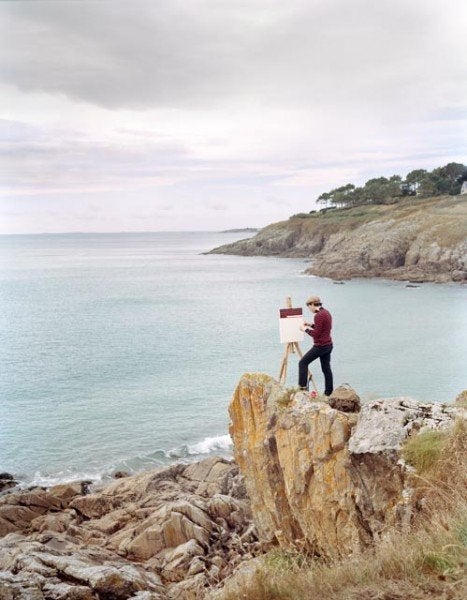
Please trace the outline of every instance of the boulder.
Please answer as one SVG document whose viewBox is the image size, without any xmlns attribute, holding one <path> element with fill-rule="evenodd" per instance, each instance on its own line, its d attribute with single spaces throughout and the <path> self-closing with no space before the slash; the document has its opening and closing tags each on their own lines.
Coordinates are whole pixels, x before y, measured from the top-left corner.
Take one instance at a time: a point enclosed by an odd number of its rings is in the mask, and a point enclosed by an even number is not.
<svg viewBox="0 0 467 600">
<path fill-rule="evenodd" d="M 334 408 L 343 412 L 355 413 L 360 411 L 361 407 L 361 403 L 360 398 L 353 388 L 352 388 L 347 384 L 343 384 L 334 389 L 332 393 L 329 397 L 329 405 Z"/>
</svg>

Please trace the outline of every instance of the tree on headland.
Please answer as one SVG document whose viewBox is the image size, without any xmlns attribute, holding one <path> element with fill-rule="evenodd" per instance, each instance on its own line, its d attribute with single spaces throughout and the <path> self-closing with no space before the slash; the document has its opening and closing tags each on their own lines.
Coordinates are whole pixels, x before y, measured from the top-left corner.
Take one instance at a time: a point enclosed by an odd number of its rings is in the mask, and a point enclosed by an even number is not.
<svg viewBox="0 0 467 600">
<path fill-rule="evenodd" d="M 338 208 L 350 207 L 365 204 L 388 204 L 396 202 L 408 196 L 416 196 L 425 197 L 441 195 L 459 195 L 463 181 L 467 181 L 467 166 L 460 163 L 450 163 L 442 167 L 437 168 L 430 172 L 423 169 L 417 169 L 408 173 L 404 179 L 399 175 L 395 174 L 388 178 L 382 176 L 368 180 L 363 186 L 357 187 L 350 183 L 323 193 L 317 198 L 317 202 L 324 205 L 325 209 L 333 207 Z"/>
<path fill-rule="evenodd" d="M 409 191 L 415 195 L 420 185 L 423 180 L 427 175 L 427 171 L 424 169 L 417 169 L 408 173 L 406 177 L 405 182 Z"/>
</svg>

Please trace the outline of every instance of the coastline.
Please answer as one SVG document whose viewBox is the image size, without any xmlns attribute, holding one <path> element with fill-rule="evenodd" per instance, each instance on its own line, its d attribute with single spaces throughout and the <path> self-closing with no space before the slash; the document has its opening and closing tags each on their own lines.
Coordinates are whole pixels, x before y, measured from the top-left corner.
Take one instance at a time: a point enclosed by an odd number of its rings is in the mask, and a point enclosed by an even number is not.
<svg viewBox="0 0 467 600">
<path fill-rule="evenodd" d="M 231 459 L 233 455 L 232 450 L 232 442 L 230 437 L 227 433 L 214 436 L 209 436 L 191 445 L 185 445 L 165 451 L 159 450 L 151 453 L 152 461 L 147 460 L 143 461 L 138 457 L 121 461 L 115 461 L 114 465 L 110 467 L 104 465 L 100 468 L 85 467 L 81 472 L 65 472 L 48 473 L 36 472 L 29 475 L 22 474 L 20 469 L 11 469 L 13 478 L 17 481 L 18 489 L 27 489 L 37 487 L 48 489 L 57 485 L 72 484 L 83 481 L 90 485 L 92 489 L 100 489 L 113 482 L 115 478 L 115 473 L 125 473 L 132 477 L 155 470 L 169 468 L 176 464 L 182 464 L 187 465 L 197 463 L 208 457 L 217 456 L 221 458 Z M 160 459 L 155 458 L 160 455 Z"/>
<path fill-rule="evenodd" d="M 350 386 L 337 387 L 328 402 L 310 399 L 309 394 L 288 390 L 264 373 L 247 373 L 240 379 L 229 407 L 230 432 L 234 445 L 234 459 L 213 456 L 188 464 L 179 463 L 133 475 L 117 473 L 113 482 L 104 486 L 91 486 L 82 481 L 42 488 L 11 490 L 0 496 L 0 588 L 10 591 L 14 599 L 27 590 L 31 597 L 67 600 L 113 599 L 118 600 L 193 600 L 222 598 L 232 584 L 240 592 L 249 585 L 242 579 L 246 571 L 256 578 L 256 566 L 267 567 L 272 556 L 300 556 L 309 563 L 316 557 L 331 569 L 381 547 L 381 532 L 396 527 L 399 544 L 404 543 L 424 505 L 415 490 L 414 467 L 406 462 L 405 441 L 418 437 L 420 431 L 454 443 L 459 460 L 466 460 L 462 449 L 465 415 L 465 391 L 450 405 L 425 404 L 406 397 L 380 399 L 364 404 Z M 272 575 L 283 578 L 284 572 L 273 567 Z"/>
<path fill-rule="evenodd" d="M 313 261 L 305 273 L 335 280 L 358 278 L 378 278 L 406 281 L 442 283 L 467 283 L 467 197 L 458 196 L 433 198 L 413 200 L 390 206 L 367 206 L 294 216 L 288 220 L 268 225 L 252 237 L 214 248 L 209 253 L 248 256 L 269 256 L 289 258 L 305 258 Z"/>
</svg>

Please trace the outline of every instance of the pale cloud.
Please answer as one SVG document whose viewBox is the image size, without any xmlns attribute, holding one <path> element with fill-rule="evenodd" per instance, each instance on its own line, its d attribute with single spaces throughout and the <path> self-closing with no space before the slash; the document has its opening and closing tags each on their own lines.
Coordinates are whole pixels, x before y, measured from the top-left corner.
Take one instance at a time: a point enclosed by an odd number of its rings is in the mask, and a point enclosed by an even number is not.
<svg viewBox="0 0 467 600">
<path fill-rule="evenodd" d="M 60 230 L 204 229 L 263 224 L 314 208 L 313 200 L 323 191 L 347 182 L 361 183 L 370 176 L 400 174 L 417 167 L 430 168 L 455 160 L 465 163 L 467 151 L 467 40 L 464 30 L 467 5 L 459 0 L 429 3 L 421 0 L 371 0 L 259 1 L 136 1 L 40 2 L 4 2 L 0 4 L 2 34 L 1 131 L 0 232 Z"/>
</svg>

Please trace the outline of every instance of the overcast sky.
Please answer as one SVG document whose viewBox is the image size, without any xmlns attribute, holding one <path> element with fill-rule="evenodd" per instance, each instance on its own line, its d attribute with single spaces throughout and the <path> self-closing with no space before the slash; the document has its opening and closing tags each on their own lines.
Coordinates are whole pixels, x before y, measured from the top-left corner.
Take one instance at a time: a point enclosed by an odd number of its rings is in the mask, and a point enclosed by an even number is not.
<svg viewBox="0 0 467 600">
<path fill-rule="evenodd" d="M 415 168 L 432 168 L 454 161 L 467 163 L 467 2 L 463 0 L 248 0 L 173 0 L 0 2 L 1 74 L 1 141 L 0 233 L 102 231 L 208 230 L 261 225 L 312 209 L 319 193 L 348 182 L 361 183 L 373 176 L 403 174 Z"/>
</svg>

